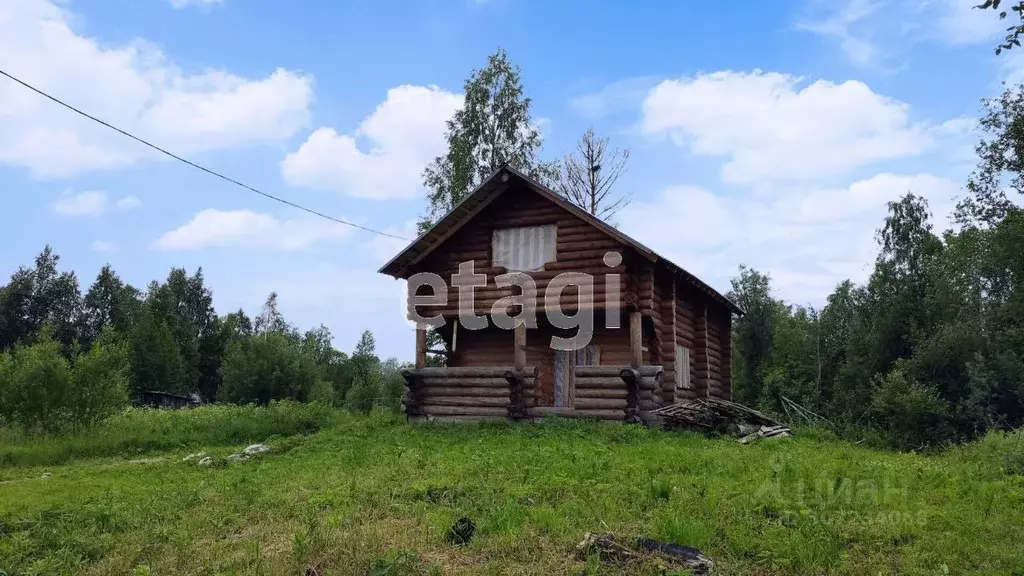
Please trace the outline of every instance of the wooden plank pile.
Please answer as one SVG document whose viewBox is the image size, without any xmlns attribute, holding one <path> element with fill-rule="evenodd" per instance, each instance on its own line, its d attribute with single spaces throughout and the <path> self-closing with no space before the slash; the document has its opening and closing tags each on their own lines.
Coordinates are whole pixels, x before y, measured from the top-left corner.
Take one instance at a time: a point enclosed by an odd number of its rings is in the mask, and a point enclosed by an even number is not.
<svg viewBox="0 0 1024 576">
<path fill-rule="evenodd" d="M 748 443 L 761 438 L 765 438 L 790 435 L 791 431 L 788 427 L 758 411 L 736 403 L 712 397 L 706 397 L 686 400 L 654 410 L 651 415 L 661 420 L 666 427 L 690 429 L 742 436 L 741 442 Z"/>
</svg>

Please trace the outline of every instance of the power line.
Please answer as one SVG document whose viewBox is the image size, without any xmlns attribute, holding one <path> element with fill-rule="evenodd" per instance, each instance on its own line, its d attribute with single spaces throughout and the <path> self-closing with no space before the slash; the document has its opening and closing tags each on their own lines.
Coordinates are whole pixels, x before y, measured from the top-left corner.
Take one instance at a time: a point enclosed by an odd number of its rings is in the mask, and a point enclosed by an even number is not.
<svg viewBox="0 0 1024 576">
<path fill-rule="evenodd" d="M 371 233 L 404 241 L 409 241 L 409 239 L 330 216 L 315 210 L 262 191 L 182 157 L 132 134 L 105 121 L 89 114 L 63 101 L 0 69 L 0 74 L 59 105 L 159 152 L 199 170 L 272 200 L 337 223 L 357 228 Z"/>
</svg>

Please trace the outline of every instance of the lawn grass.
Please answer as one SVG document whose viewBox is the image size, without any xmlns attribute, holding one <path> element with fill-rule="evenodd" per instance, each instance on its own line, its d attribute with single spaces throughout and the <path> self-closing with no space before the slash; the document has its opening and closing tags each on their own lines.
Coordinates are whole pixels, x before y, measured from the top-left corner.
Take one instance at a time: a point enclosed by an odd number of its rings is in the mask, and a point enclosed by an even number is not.
<svg viewBox="0 0 1024 576">
<path fill-rule="evenodd" d="M 1021 434 L 989 436 L 979 442 L 937 455 L 896 454 L 858 447 L 816 432 L 744 446 L 730 440 L 633 426 L 567 421 L 534 424 L 410 425 L 392 416 L 359 417 L 333 412 L 308 429 L 260 427 L 263 438 L 244 433 L 174 430 L 175 442 L 146 444 L 140 431 L 126 455 L 98 449 L 61 453 L 60 465 L 42 464 L 51 459 L 49 444 L 25 440 L 0 448 L 7 457 L 0 480 L 0 568 L 11 574 L 464 574 L 619 574 L 622 568 L 603 566 L 596 558 L 576 559 L 572 549 L 585 532 L 612 531 L 627 537 L 641 535 L 698 547 L 716 562 L 715 574 L 1024 574 L 1024 441 Z M 478 527 L 471 543 L 461 548 L 444 543 L 445 528 L 464 515 Z M 226 463 L 222 457 L 268 436 L 272 451 L 250 461 Z M 201 448 L 217 457 L 214 467 L 200 467 L 181 458 Z M 204 421 L 204 410 L 257 410 L 213 407 L 184 416 L 146 413 L 145 417 Z M 661 574 L 654 562 L 625 567 L 626 574 Z M 135 463 L 138 444 L 146 447 L 146 459 Z"/>
</svg>

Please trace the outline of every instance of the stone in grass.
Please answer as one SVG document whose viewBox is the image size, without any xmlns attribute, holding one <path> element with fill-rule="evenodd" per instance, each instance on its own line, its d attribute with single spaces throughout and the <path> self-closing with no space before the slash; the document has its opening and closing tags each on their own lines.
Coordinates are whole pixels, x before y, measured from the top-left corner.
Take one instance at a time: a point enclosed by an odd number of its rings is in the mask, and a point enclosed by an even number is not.
<svg viewBox="0 0 1024 576">
<path fill-rule="evenodd" d="M 207 452 L 200 452 L 196 453 L 193 453 L 186 456 L 181 460 L 184 462 L 189 462 L 197 459 L 201 459 L 207 456 Z"/>
<path fill-rule="evenodd" d="M 253 455 L 258 454 L 269 451 L 271 449 L 265 444 L 254 444 L 246 447 L 243 451 L 244 455 Z"/>
<path fill-rule="evenodd" d="M 211 466 L 213 462 L 212 458 L 208 456 L 206 456 L 199 460 L 198 465 L 204 467 Z"/>
<path fill-rule="evenodd" d="M 475 531 L 475 526 L 471 519 L 464 517 L 457 520 L 449 529 L 445 536 L 445 540 L 449 543 L 453 544 L 462 545 L 468 544 L 471 540 Z"/>
<path fill-rule="evenodd" d="M 227 457 L 226 456 L 226 460 L 232 462 L 246 461 L 249 459 L 249 455 L 242 453 L 235 453 L 237 454 L 232 454 Z"/>
</svg>

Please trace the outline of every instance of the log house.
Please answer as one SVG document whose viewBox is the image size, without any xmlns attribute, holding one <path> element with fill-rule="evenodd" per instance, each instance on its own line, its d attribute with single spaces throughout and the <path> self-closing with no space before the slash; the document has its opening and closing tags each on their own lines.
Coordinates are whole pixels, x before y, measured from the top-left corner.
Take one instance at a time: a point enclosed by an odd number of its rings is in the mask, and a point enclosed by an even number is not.
<svg viewBox="0 0 1024 576">
<path fill-rule="evenodd" d="M 409 284 L 409 319 L 434 317 L 444 350 L 427 350 L 427 324 L 417 324 L 414 369 L 406 371 L 405 413 L 412 419 L 473 420 L 495 418 L 527 419 L 551 415 L 642 422 L 650 410 L 682 399 L 706 396 L 731 399 L 731 321 L 743 311 L 726 297 L 675 264 L 514 169 L 505 166 L 495 172 L 444 217 L 381 268 L 380 272 L 406 281 L 418 273 L 433 273 L 445 280 L 446 303 L 418 304 L 414 296 L 440 296 L 429 286 Z M 553 347 L 553 337 L 572 338 L 578 331 L 552 314 L 558 310 L 566 317 L 593 316 L 593 338 L 585 344 L 561 350 Z M 524 289 L 500 281 L 512 272 L 528 275 L 537 286 L 536 323 L 527 322 L 524 306 L 509 298 L 524 294 Z M 470 326 L 459 320 L 459 293 L 473 291 L 473 306 L 463 306 L 479 318 Z M 456 286 L 455 275 L 471 262 L 478 286 Z M 586 289 L 564 273 L 581 273 L 593 278 L 592 289 Z M 496 310 L 513 317 L 514 329 L 498 328 Z M 428 367 L 427 354 L 441 355 L 445 367 Z"/>
</svg>

